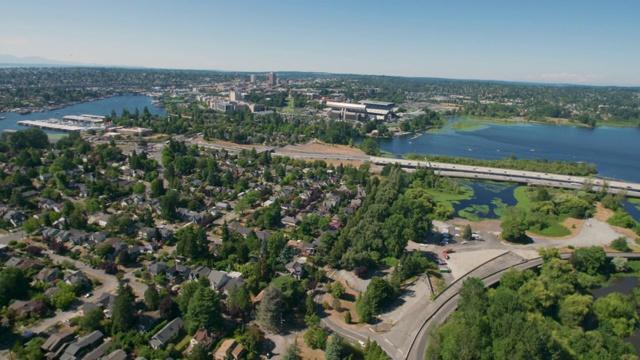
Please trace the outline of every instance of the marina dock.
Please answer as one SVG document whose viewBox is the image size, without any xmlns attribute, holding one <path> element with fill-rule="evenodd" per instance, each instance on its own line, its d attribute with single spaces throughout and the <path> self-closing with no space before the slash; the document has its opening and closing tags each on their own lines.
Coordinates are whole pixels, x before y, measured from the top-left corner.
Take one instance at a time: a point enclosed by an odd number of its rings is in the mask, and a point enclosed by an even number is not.
<svg viewBox="0 0 640 360">
<path fill-rule="evenodd" d="M 71 115 L 64 116 L 62 120 L 53 118 L 46 120 L 22 120 L 17 122 L 18 125 L 41 128 L 42 129 L 67 132 L 78 131 L 85 131 L 91 129 L 102 129 L 102 125 L 104 120 L 104 116 L 94 115 L 88 115 L 84 114 L 79 116 Z"/>
<path fill-rule="evenodd" d="M 63 124 L 56 120 L 22 120 L 17 122 L 16 124 L 31 127 L 35 127 L 48 130 L 62 131 L 67 132 L 80 131 L 84 131 L 88 129 L 87 127 L 83 127 L 74 125 Z"/>
</svg>

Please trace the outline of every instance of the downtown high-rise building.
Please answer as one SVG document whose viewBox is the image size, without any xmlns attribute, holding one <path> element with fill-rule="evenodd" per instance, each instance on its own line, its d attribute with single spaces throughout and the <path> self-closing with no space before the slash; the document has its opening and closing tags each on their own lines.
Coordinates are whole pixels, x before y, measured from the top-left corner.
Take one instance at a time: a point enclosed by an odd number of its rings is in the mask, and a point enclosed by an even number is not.
<svg viewBox="0 0 640 360">
<path fill-rule="evenodd" d="M 277 82 L 277 76 L 274 72 L 270 72 L 268 75 L 268 85 L 271 86 L 275 86 Z"/>
</svg>

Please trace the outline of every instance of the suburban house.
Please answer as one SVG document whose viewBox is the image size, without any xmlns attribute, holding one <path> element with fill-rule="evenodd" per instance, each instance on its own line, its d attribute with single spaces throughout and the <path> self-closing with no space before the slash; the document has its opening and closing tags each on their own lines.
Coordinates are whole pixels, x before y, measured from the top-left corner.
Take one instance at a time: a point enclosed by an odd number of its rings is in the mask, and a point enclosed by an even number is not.
<svg viewBox="0 0 640 360">
<path fill-rule="evenodd" d="M 304 272 L 304 265 L 296 261 L 292 261 L 294 262 L 287 263 L 285 266 L 286 270 L 296 279 L 299 280 L 304 277 L 305 273 Z"/>
<path fill-rule="evenodd" d="M 235 339 L 228 339 L 223 342 L 219 348 L 215 351 L 214 356 L 214 360 L 223 360 L 232 359 L 237 360 L 241 357 L 244 352 L 244 349 L 242 345 L 238 343 Z"/>
<path fill-rule="evenodd" d="M 212 288 L 215 290 L 220 290 L 229 280 L 227 273 L 221 271 L 215 270 L 211 270 L 208 277 L 209 280 Z"/>
<path fill-rule="evenodd" d="M 153 264 L 148 266 L 148 273 L 154 276 L 158 275 L 163 274 L 166 272 L 167 267 L 166 263 L 161 261 L 162 262 L 157 262 Z"/>
<path fill-rule="evenodd" d="M 151 339 L 149 343 L 151 348 L 156 349 L 162 348 L 168 344 L 171 340 L 176 338 L 180 332 L 184 327 L 184 321 L 179 317 L 170 322 L 154 335 Z"/>
<path fill-rule="evenodd" d="M 178 264 L 174 264 L 171 268 L 167 269 L 166 273 L 169 280 L 174 280 L 177 282 L 181 282 L 189 278 L 191 271 L 190 267 L 184 265 Z"/>
<path fill-rule="evenodd" d="M 90 350 L 98 345 L 102 340 L 104 336 L 103 333 L 98 330 L 93 332 L 78 339 L 70 344 L 60 358 L 60 360 L 77 360 L 83 358 L 83 355 L 90 351 Z"/>
<path fill-rule="evenodd" d="M 41 347 L 42 351 L 45 353 L 45 357 L 49 359 L 57 358 L 63 351 L 64 345 L 70 342 L 74 339 L 75 335 L 72 331 L 67 330 L 57 333 L 55 333 L 48 337 Z"/>
<path fill-rule="evenodd" d="M 64 282 L 72 286 L 77 286 L 85 284 L 90 283 L 89 279 L 82 273 L 83 272 L 79 270 L 72 273 L 71 273 L 64 277 Z"/>
<path fill-rule="evenodd" d="M 61 273 L 59 269 L 57 268 L 43 268 L 40 272 L 33 277 L 35 281 L 41 281 L 45 283 L 49 283 L 55 280 L 59 277 Z"/>
<path fill-rule="evenodd" d="M 195 345 L 201 344 L 204 348 L 208 350 L 212 345 L 215 338 L 215 337 L 211 331 L 204 329 L 199 329 L 194 335 L 190 342 L 192 346 L 197 346 Z"/>
<path fill-rule="evenodd" d="M 28 314 L 35 311 L 37 306 L 37 305 L 36 301 L 31 300 L 25 301 L 20 300 L 16 300 L 15 302 L 10 305 L 9 305 L 8 309 L 13 310 L 16 316 L 20 316 L 24 314 Z"/>
</svg>

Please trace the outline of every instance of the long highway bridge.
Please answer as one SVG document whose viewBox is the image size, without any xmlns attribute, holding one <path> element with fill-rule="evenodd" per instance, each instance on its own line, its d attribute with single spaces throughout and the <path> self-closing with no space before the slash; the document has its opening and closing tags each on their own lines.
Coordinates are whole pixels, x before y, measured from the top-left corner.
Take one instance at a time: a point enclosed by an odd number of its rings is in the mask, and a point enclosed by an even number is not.
<svg viewBox="0 0 640 360">
<path fill-rule="evenodd" d="M 397 164 L 404 168 L 415 169 L 420 167 L 431 169 L 444 176 L 478 179 L 515 182 L 530 185 L 537 185 L 561 188 L 574 189 L 579 189 L 585 186 L 590 186 L 593 190 L 600 191 L 603 187 L 612 193 L 625 192 L 627 196 L 634 197 L 640 197 L 640 184 L 636 183 L 578 176 L 562 175 L 546 173 L 467 165 L 454 164 L 378 157 L 370 157 L 371 162 L 378 165 Z"/>
<path fill-rule="evenodd" d="M 326 153 L 315 151 L 307 151 L 288 148 L 287 150 L 277 147 L 261 146 L 256 148 L 257 152 L 270 151 L 276 156 L 287 156 L 293 158 L 307 160 L 324 160 L 370 162 L 377 165 L 396 164 L 408 169 L 429 168 L 444 176 L 463 178 L 513 182 L 525 184 L 571 189 L 578 189 L 588 186 L 593 190 L 598 191 L 604 187 L 611 193 L 625 192 L 627 196 L 640 198 L 640 184 L 622 181 L 578 176 L 562 175 L 547 173 L 477 166 L 392 158 L 376 157 L 365 155 Z M 225 149 L 238 152 L 243 149 L 250 149 L 251 147 L 244 145 L 231 146 L 227 145 L 218 145 L 203 141 L 188 140 L 192 143 L 208 148 Z"/>
</svg>

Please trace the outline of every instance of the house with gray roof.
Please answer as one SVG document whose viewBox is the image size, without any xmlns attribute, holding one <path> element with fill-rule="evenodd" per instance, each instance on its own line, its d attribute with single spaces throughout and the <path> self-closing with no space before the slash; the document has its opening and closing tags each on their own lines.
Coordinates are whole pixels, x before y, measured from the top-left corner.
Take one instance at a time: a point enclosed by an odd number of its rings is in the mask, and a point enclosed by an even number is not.
<svg viewBox="0 0 640 360">
<path fill-rule="evenodd" d="M 149 342 L 151 348 L 156 349 L 164 348 L 171 340 L 177 337 L 180 332 L 184 329 L 184 321 L 179 317 L 170 322 L 154 335 Z"/>
<path fill-rule="evenodd" d="M 104 336 L 103 333 L 98 330 L 93 332 L 78 339 L 70 344 L 66 349 L 60 360 L 76 360 L 81 359 L 83 355 L 87 353 L 101 342 Z"/>
<path fill-rule="evenodd" d="M 44 343 L 41 346 L 42 351 L 45 353 L 48 359 L 52 359 L 58 357 L 62 353 L 65 348 L 65 345 L 70 342 L 74 339 L 75 335 L 72 331 L 67 330 L 57 333 L 55 333 L 48 337 Z"/>
<path fill-rule="evenodd" d="M 165 273 L 167 269 L 167 265 L 166 263 L 161 261 L 162 262 L 157 262 L 148 266 L 148 270 L 149 274 L 154 275 L 164 274 Z"/>
<path fill-rule="evenodd" d="M 219 290 L 229 281 L 229 277 L 226 272 L 216 270 L 212 270 L 209 274 L 208 278 L 210 282 L 211 286 L 214 290 Z"/>
</svg>

